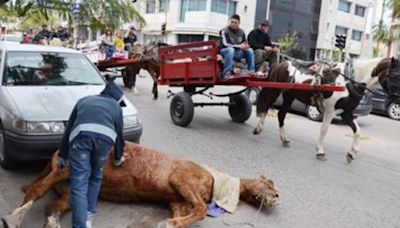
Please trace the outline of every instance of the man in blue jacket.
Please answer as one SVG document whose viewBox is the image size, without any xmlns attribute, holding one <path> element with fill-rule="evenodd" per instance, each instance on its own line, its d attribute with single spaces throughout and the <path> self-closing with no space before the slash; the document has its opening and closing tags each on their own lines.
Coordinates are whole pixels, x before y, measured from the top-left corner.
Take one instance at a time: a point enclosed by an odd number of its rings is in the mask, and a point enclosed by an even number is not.
<svg viewBox="0 0 400 228">
<path fill-rule="evenodd" d="M 93 216 L 96 212 L 96 206 L 100 190 L 102 178 L 102 170 L 109 156 L 109 152 L 114 144 L 115 148 L 114 166 L 121 166 L 126 158 L 123 152 L 124 147 L 123 126 L 123 116 L 120 104 L 124 95 L 122 91 L 113 81 L 109 81 L 100 95 L 90 96 L 85 97 L 79 100 L 75 106 L 72 112 L 60 146 L 60 166 L 64 166 L 68 164 L 70 167 L 70 187 L 71 191 L 70 202 L 72 209 L 72 224 L 74 228 L 82 228 L 91 227 L 91 223 Z"/>
</svg>

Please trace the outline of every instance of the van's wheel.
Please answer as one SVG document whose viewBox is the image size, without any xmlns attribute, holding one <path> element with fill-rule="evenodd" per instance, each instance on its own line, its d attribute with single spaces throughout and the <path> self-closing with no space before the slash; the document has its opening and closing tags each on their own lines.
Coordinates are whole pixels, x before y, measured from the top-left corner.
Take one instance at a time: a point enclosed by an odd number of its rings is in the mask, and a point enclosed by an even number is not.
<svg viewBox="0 0 400 228">
<path fill-rule="evenodd" d="M 252 105 L 250 102 L 248 97 L 244 94 L 239 94 L 231 96 L 230 97 L 230 103 L 231 103 L 228 108 L 229 113 L 233 121 L 239 123 L 243 123 L 249 119 L 251 115 L 252 109 Z"/>
<path fill-rule="evenodd" d="M 185 127 L 190 124 L 193 118 L 194 114 L 194 105 L 190 95 L 188 93 L 184 92 L 179 92 L 181 93 L 176 94 L 173 98 L 170 105 L 170 115 L 173 122 L 175 124 L 179 126 Z"/>
<path fill-rule="evenodd" d="M 0 164 L 4 169 L 8 169 L 12 167 L 12 161 L 9 157 L 8 152 L 6 148 L 5 143 L 4 131 L 1 125 L 0 128 Z"/>
</svg>

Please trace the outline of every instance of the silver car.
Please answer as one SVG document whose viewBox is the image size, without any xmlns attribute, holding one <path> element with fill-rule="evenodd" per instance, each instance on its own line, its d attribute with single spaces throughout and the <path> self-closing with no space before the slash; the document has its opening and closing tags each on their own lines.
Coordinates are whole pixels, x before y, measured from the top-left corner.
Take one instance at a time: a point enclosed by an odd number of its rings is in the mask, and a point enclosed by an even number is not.
<svg viewBox="0 0 400 228">
<path fill-rule="evenodd" d="M 0 43 L 0 78 L 2 83 L 0 87 L 0 165 L 7 169 L 16 161 L 31 161 L 48 159 L 58 147 L 71 111 L 78 100 L 84 96 L 100 94 L 105 85 L 105 81 L 97 69 L 83 54 L 70 49 L 38 45 L 4 44 Z M 142 133 L 142 129 L 136 108 L 124 97 L 125 108 L 123 107 L 125 139 L 132 141 L 139 142 Z"/>
</svg>

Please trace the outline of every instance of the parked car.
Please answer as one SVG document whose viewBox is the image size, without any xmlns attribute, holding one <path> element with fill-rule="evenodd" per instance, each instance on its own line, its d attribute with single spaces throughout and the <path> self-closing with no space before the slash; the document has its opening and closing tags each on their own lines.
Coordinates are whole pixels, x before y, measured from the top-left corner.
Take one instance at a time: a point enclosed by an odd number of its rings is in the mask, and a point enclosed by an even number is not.
<svg viewBox="0 0 400 228">
<path fill-rule="evenodd" d="M 296 100 L 292 103 L 291 110 L 299 113 L 304 114 L 311 120 L 316 121 L 321 121 L 323 116 L 319 111 L 317 107 L 316 106 L 306 105 L 301 102 L 297 100 Z M 364 116 L 369 114 L 372 110 L 372 94 L 368 93 L 363 98 L 360 102 L 354 113 L 356 117 Z M 254 104 L 256 103 L 258 96 L 261 90 L 260 88 L 252 87 L 254 88 L 249 88 L 249 89 L 246 93 L 249 98 L 250 102 Z M 274 106 L 281 106 L 283 102 L 283 100 L 282 95 L 280 95 L 277 100 L 274 104 Z"/>
<path fill-rule="evenodd" d="M 373 109 L 373 113 L 383 114 L 388 116 L 392 119 L 396 120 L 400 120 L 400 98 L 396 99 L 390 99 L 383 90 L 381 86 L 378 86 L 374 89 L 378 92 L 373 94 L 372 101 Z"/>
<path fill-rule="evenodd" d="M 11 43 L 19 43 L 17 44 L 21 43 L 22 39 L 22 37 L 17 35 L 10 34 L 6 34 L 4 35 L 0 38 L 0 42 Z"/>
<path fill-rule="evenodd" d="M 105 86 L 105 80 L 97 69 L 83 54 L 71 49 L 39 45 L 11 44 L 0 43 L 0 79 L 3 83 L 0 87 L 0 165 L 7 169 L 15 161 L 31 161 L 48 159 L 58 147 L 71 111 L 78 100 L 85 96 L 99 94 Z M 139 121 L 138 113 L 134 105 L 124 98 L 125 107 L 123 107 L 124 123 L 124 133 L 125 139 L 135 142 L 139 142 L 142 132 L 142 127 Z"/>
</svg>

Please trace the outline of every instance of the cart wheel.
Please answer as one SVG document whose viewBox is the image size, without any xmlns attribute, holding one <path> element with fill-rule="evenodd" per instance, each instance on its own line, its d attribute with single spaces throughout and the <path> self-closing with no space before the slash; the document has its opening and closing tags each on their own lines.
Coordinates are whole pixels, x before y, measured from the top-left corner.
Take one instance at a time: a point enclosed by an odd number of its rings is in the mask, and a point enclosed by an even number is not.
<svg viewBox="0 0 400 228">
<path fill-rule="evenodd" d="M 171 118 L 175 125 L 185 127 L 190 124 L 193 118 L 194 114 L 194 105 L 190 95 L 188 93 L 184 92 L 179 92 L 181 93 L 176 94 L 173 98 L 170 105 L 170 112 Z"/>
<path fill-rule="evenodd" d="M 251 115 L 252 110 L 252 106 L 247 96 L 243 94 L 238 94 L 230 97 L 230 101 L 232 104 L 228 106 L 229 113 L 233 121 L 239 123 L 243 123 L 249 119 Z"/>
</svg>

